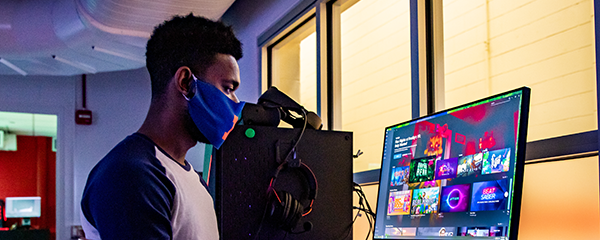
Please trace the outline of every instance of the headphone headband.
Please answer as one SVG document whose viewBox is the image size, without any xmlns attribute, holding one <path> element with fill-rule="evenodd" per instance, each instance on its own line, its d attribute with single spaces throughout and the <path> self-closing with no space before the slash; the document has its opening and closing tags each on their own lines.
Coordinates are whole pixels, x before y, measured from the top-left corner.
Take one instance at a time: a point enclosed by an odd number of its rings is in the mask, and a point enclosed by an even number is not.
<svg viewBox="0 0 600 240">
<path fill-rule="evenodd" d="M 309 206 L 304 209 L 305 213 L 303 215 L 311 211 L 312 207 L 312 203 L 313 203 L 317 196 L 317 181 L 315 176 L 312 170 L 305 164 L 301 162 L 298 167 L 289 167 L 289 162 L 284 162 L 278 166 L 270 182 L 270 190 L 275 184 L 275 182 L 278 176 L 281 171 L 288 168 L 293 169 L 299 169 L 309 186 L 308 197 L 306 200 L 312 202 Z"/>
</svg>

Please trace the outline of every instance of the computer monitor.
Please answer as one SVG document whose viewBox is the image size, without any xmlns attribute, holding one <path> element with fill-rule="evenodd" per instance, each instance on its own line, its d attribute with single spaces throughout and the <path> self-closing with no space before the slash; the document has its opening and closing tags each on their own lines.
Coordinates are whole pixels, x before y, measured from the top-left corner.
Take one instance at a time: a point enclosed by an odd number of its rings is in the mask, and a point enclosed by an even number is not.
<svg viewBox="0 0 600 240">
<path fill-rule="evenodd" d="M 6 208 L 5 206 L 6 213 L 6 218 L 24 218 L 41 217 L 41 197 L 6 197 Z"/>
<path fill-rule="evenodd" d="M 374 234 L 374 239 L 474 239 L 517 239 L 521 197 L 530 93 L 530 89 L 524 87 L 385 128 L 385 135 Z"/>
</svg>

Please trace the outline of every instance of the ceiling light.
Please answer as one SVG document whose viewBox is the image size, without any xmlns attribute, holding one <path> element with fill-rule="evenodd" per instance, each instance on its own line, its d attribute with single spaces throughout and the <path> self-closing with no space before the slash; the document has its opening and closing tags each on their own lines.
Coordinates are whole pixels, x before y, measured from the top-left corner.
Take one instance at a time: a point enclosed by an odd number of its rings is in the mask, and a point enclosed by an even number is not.
<svg viewBox="0 0 600 240">
<path fill-rule="evenodd" d="M 124 53 L 122 53 L 99 47 L 95 46 L 92 46 L 92 49 L 96 51 L 119 57 L 146 64 L 145 59 L 139 58 L 139 57 Z"/>
<path fill-rule="evenodd" d="M 69 60 L 59 57 L 55 55 L 52 55 L 53 59 L 79 69 L 85 71 L 89 73 L 93 73 L 93 74 L 97 73 L 97 71 L 94 67 L 81 63 L 73 62 Z"/>
<path fill-rule="evenodd" d="M 12 69 L 17 72 L 24 76 L 28 75 L 27 74 L 25 71 L 11 63 L 6 60 L 2 58 L 0 58 L 0 63 L 1 63 Z"/>
</svg>

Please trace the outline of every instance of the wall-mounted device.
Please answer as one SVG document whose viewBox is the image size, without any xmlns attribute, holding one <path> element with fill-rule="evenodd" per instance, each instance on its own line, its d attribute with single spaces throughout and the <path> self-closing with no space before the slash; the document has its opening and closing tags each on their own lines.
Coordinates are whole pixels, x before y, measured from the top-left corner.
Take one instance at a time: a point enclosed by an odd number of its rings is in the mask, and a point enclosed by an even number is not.
<svg viewBox="0 0 600 240">
<path fill-rule="evenodd" d="M 92 111 L 87 109 L 86 102 L 86 76 L 87 75 L 83 74 L 81 84 L 82 82 L 82 105 L 83 109 L 80 109 L 76 110 L 75 116 L 75 120 L 76 124 L 85 125 L 91 125 L 92 123 Z"/>
</svg>

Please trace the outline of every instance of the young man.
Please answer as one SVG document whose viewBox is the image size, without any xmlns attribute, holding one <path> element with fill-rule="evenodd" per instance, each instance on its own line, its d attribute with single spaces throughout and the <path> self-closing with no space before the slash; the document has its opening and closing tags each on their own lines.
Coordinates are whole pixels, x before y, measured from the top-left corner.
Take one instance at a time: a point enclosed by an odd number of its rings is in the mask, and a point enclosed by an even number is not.
<svg viewBox="0 0 600 240">
<path fill-rule="evenodd" d="M 218 239 L 219 235 L 212 199 L 207 190 L 206 185 L 185 158 L 186 152 L 199 141 L 212 144 L 219 148 L 235 124 L 243 106 L 234 93 L 240 83 L 237 61 L 242 57 L 241 45 L 229 26 L 191 15 L 177 16 L 156 27 L 147 45 L 146 61 L 152 84 L 152 99 L 147 117 L 139 130 L 126 138 L 107 154 L 90 172 L 81 203 L 81 220 L 87 239 Z"/>
</svg>

